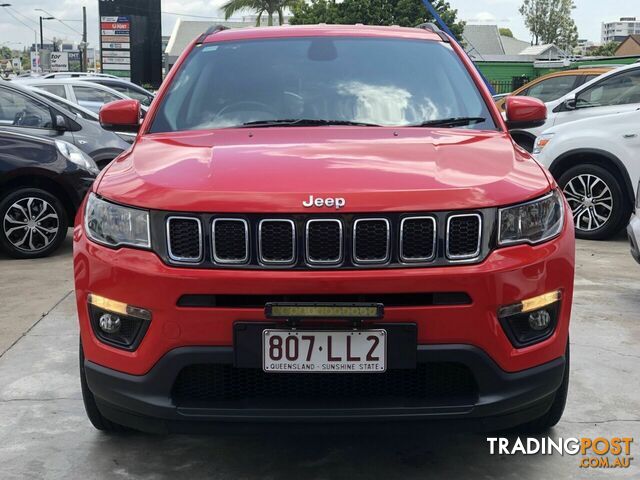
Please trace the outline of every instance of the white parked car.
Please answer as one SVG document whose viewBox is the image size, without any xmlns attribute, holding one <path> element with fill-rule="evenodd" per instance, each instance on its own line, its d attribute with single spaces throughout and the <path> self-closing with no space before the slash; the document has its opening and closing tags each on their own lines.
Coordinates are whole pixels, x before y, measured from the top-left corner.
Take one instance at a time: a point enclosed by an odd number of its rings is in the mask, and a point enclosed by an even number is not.
<svg viewBox="0 0 640 480">
<path fill-rule="evenodd" d="M 635 187 L 640 179 L 640 111 L 637 107 L 634 111 L 585 119 L 559 125 L 547 130 L 536 139 L 534 154 L 538 161 L 548 167 L 562 189 L 572 210 L 577 237 L 588 239 L 601 239 L 608 238 L 627 226 L 635 201 Z"/>
<path fill-rule="evenodd" d="M 612 70 L 593 79 L 557 100 L 546 103 L 547 109 L 547 120 L 543 126 L 524 130 L 514 130 L 510 132 L 516 142 L 526 149 L 531 151 L 536 138 L 544 131 L 551 127 L 579 120 L 617 113 L 629 112 L 640 108 L 640 64 L 636 63 Z"/>
<path fill-rule="evenodd" d="M 113 78 L 115 79 L 120 78 L 113 75 L 100 73 L 84 72 L 53 72 L 45 74 L 40 78 L 49 79 L 71 78 L 94 77 Z"/>
<path fill-rule="evenodd" d="M 129 99 L 130 97 L 109 87 L 78 79 L 71 78 L 51 79 L 32 78 L 16 81 L 29 88 L 36 88 L 47 91 L 57 96 L 88 109 L 96 113 L 98 113 L 102 105 L 118 100 Z"/>
</svg>

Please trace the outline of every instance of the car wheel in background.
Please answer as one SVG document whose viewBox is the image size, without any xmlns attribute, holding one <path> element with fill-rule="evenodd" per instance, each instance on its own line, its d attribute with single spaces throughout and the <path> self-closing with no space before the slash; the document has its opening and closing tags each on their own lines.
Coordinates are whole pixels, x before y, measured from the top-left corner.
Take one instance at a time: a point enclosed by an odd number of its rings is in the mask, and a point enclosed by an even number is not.
<svg viewBox="0 0 640 480">
<path fill-rule="evenodd" d="M 65 209 L 58 199 L 46 191 L 34 188 L 23 188 L 9 193 L 4 199 L 0 200 L 0 247 L 9 255 L 16 258 L 37 258 L 47 256 L 58 248 L 66 236 L 68 227 L 68 217 Z"/>
<path fill-rule="evenodd" d="M 593 164 L 581 164 L 573 167 L 562 173 L 558 182 L 571 208 L 575 226 L 576 236 L 583 239 L 600 240 L 609 238 L 618 232 L 628 223 L 631 211 L 629 203 L 626 199 L 620 182 L 614 175 L 601 166 Z"/>
</svg>

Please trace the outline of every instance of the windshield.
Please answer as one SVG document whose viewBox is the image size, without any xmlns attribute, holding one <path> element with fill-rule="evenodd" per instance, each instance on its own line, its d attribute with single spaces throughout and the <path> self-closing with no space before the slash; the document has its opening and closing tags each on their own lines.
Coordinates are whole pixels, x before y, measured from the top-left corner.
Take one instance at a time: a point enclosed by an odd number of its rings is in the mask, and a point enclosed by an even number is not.
<svg viewBox="0 0 640 480">
<path fill-rule="evenodd" d="M 150 132 L 163 132 L 234 127 L 265 122 L 266 126 L 284 125 L 285 119 L 292 125 L 322 125 L 326 122 L 380 126 L 401 126 L 418 125 L 441 119 L 474 117 L 474 122 L 453 124 L 462 128 L 495 129 L 495 125 L 477 88 L 454 50 L 447 43 L 421 40 L 366 38 L 304 37 L 294 38 L 209 43 L 195 47 L 175 77 L 169 90 L 164 97 L 151 127 Z"/>
</svg>

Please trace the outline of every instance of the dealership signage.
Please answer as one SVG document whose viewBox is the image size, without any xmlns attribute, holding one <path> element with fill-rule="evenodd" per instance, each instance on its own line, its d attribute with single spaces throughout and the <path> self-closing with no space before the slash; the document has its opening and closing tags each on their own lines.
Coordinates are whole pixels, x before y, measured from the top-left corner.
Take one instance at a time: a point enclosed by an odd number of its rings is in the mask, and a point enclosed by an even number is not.
<svg viewBox="0 0 640 480">
<path fill-rule="evenodd" d="M 51 71 L 56 72 L 64 72 L 69 71 L 69 56 L 67 52 L 51 52 L 50 57 L 50 67 Z"/>
<path fill-rule="evenodd" d="M 101 72 L 112 74 L 126 78 L 140 85 L 148 85 L 154 88 L 158 88 L 162 81 L 162 55 L 161 0 L 99 0 L 98 28 L 100 36 L 101 56 Z"/>
<path fill-rule="evenodd" d="M 100 16 L 102 68 L 102 72 L 130 79 L 131 75 L 131 23 L 128 16 Z"/>
</svg>

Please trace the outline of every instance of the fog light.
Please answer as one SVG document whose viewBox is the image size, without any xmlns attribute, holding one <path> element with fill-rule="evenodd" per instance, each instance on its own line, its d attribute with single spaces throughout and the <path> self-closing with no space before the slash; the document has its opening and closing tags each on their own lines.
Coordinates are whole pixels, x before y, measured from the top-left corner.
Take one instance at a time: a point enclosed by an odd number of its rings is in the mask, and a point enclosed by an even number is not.
<svg viewBox="0 0 640 480">
<path fill-rule="evenodd" d="M 115 347 L 132 351 L 138 347 L 151 323 L 152 311 L 90 293 L 88 297 L 90 322 L 94 333 L 100 341 Z"/>
<path fill-rule="evenodd" d="M 551 336 L 556 326 L 561 296 L 561 291 L 553 291 L 536 297 L 528 298 L 518 303 L 499 308 L 498 317 L 506 334 L 514 346 L 521 347 L 537 343 Z"/>
<path fill-rule="evenodd" d="M 101 330 L 108 334 L 112 334 L 117 333 L 120 329 L 121 325 L 121 321 L 119 317 L 113 314 L 109 313 L 105 313 L 100 316 L 99 321 L 99 325 Z"/>
<path fill-rule="evenodd" d="M 529 324 L 532 330 L 540 331 L 546 329 L 550 325 L 551 317 L 547 310 L 540 310 L 529 314 L 528 318 Z"/>
</svg>

